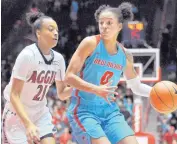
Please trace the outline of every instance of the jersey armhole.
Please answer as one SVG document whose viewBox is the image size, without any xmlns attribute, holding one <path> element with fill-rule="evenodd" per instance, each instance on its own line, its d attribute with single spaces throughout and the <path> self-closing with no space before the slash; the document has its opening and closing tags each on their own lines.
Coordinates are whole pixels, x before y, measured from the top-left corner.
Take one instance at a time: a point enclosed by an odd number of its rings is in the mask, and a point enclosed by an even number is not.
<svg viewBox="0 0 177 144">
<path fill-rule="evenodd" d="M 101 39 L 101 36 L 99 35 L 95 35 L 96 41 L 96 47 L 97 47 Z M 91 56 L 93 56 L 91 55 L 95 52 L 93 51 L 90 56 L 87 57 L 87 59 Z"/>
<path fill-rule="evenodd" d="M 117 41 L 118 47 L 119 45 L 125 55 L 125 59 L 126 57 L 125 62 L 125 66 L 127 62 L 126 63 L 127 57 L 126 53 L 125 48 L 122 44 Z M 124 68 L 125 70 L 126 65 Z M 124 70 L 123 71 L 124 73 Z"/>
<path fill-rule="evenodd" d="M 123 45 L 117 41 L 118 46 L 120 46 L 120 47 L 123 51 L 126 56 L 126 54 L 125 49 Z"/>
</svg>

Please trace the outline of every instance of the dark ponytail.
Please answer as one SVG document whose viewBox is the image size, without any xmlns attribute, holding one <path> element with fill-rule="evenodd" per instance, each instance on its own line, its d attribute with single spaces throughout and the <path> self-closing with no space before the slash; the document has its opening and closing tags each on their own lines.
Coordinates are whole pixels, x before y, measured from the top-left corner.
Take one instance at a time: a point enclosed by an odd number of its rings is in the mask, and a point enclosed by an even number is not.
<svg viewBox="0 0 177 144">
<path fill-rule="evenodd" d="M 33 26 L 36 20 L 43 16 L 44 16 L 44 14 L 40 12 L 29 12 L 31 13 L 27 13 L 26 16 L 26 20 L 28 24 L 28 25 Z"/>
<path fill-rule="evenodd" d="M 46 16 L 41 12 L 29 12 L 31 13 L 27 13 L 26 16 L 26 20 L 28 24 L 28 25 L 32 27 L 33 31 L 35 34 L 36 36 L 36 30 L 42 29 L 41 28 L 43 20 L 43 19 L 48 18 L 53 19 L 51 17 L 47 16 Z"/>
</svg>

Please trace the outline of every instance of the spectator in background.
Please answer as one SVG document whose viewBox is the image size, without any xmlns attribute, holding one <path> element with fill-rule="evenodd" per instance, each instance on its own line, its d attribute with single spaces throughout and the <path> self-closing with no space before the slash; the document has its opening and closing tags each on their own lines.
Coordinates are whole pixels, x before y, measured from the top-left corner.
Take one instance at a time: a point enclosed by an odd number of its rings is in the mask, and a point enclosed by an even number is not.
<svg viewBox="0 0 177 144">
<path fill-rule="evenodd" d="M 177 81 L 176 77 L 177 79 L 177 67 L 176 62 L 172 60 L 170 63 L 171 64 L 168 64 L 167 68 L 166 68 L 168 80 L 174 82 L 176 82 Z"/>
<path fill-rule="evenodd" d="M 54 0 L 48 0 L 47 2 L 47 6 L 46 10 L 47 8 L 47 13 L 48 15 L 52 15 L 54 6 Z"/>
<path fill-rule="evenodd" d="M 33 3 L 31 7 L 31 10 L 29 11 L 34 12 L 38 12 L 38 9 L 35 3 Z"/>
<path fill-rule="evenodd" d="M 69 128 L 65 128 L 63 133 L 60 137 L 59 140 L 60 144 L 66 144 L 70 141 L 72 137 L 70 133 L 69 132 Z"/>
<path fill-rule="evenodd" d="M 171 33 L 172 25 L 170 24 L 168 24 L 164 30 L 162 34 L 162 39 L 160 48 L 161 52 L 161 64 L 162 66 L 166 64 L 167 56 L 169 52 L 169 43 L 171 39 Z"/>
<path fill-rule="evenodd" d="M 62 10 L 66 11 L 64 12 L 69 11 L 69 0 L 62 0 Z"/>
<path fill-rule="evenodd" d="M 171 117 L 169 122 L 171 126 L 173 126 L 176 130 L 177 128 L 177 116 L 174 111 L 172 114 L 172 117 Z"/>
<path fill-rule="evenodd" d="M 125 99 L 126 98 L 127 100 L 129 97 L 132 102 L 133 104 L 133 94 L 131 90 L 132 89 L 126 89 Z"/>
<path fill-rule="evenodd" d="M 7 83 L 10 79 L 11 73 L 11 65 L 8 59 L 7 59 L 5 64 L 4 67 L 5 77 L 5 81 L 7 81 Z"/>
<path fill-rule="evenodd" d="M 16 32 L 18 32 L 22 25 L 22 21 L 21 20 L 17 20 L 13 26 L 14 30 L 14 33 L 15 31 L 17 35 L 18 33 Z"/>
<path fill-rule="evenodd" d="M 55 0 L 54 5 L 54 12 L 60 12 L 61 8 L 61 4 L 60 0 Z"/>
<path fill-rule="evenodd" d="M 132 115 L 133 111 L 133 92 L 132 94 L 131 89 L 127 89 L 126 92 L 126 93 L 123 99 L 124 105 L 127 110 L 128 110 L 131 115 Z"/>
<path fill-rule="evenodd" d="M 167 118 L 163 118 L 165 119 L 162 119 L 162 123 L 161 127 L 162 129 L 162 133 L 163 135 L 168 131 L 169 127 L 169 125 L 167 123 L 168 119 Z"/>
<path fill-rule="evenodd" d="M 128 110 L 131 115 L 133 114 L 133 104 L 131 99 L 129 98 L 124 98 L 124 105 L 127 110 Z"/>
<path fill-rule="evenodd" d="M 163 144 L 177 144 L 177 134 L 175 133 L 175 129 L 172 125 L 167 133 L 166 132 L 163 138 Z"/>
<path fill-rule="evenodd" d="M 124 117 L 128 124 L 129 125 L 131 126 L 132 124 L 132 118 L 130 113 L 125 107 L 123 104 L 124 103 L 119 103 L 120 111 L 124 116 Z"/>
<path fill-rule="evenodd" d="M 86 35 L 88 36 L 97 34 L 96 33 L 96 27 L 93 25 L 88 25 L 88 27 L 86 27 Z"/>
<path fill-rule="evenodd" d="M 74 21 L 73 21 L 70 26 L 70 27 L 69 31 L 70 35 L 69 39 L 72 40 L 73 43 L 77 43 L 77 39 L 76 35 L 80 34 L 79 33 L 79 29 L 78 24 Z M 74 47 L 74 49 L 75 49 L 75 48 Z M 73 52 L 74 52 L 74 51 L 73 50 Z"/>
<path fill-rule="evenodd" d="M 77 16 L 79 8 L 79 5 L 77 1 L 76 0 L 72 0 L 71 4 L 70 17 L 72 21 L 76 21 L 78 16 Z"/>
<path fill-rule="evenodd" d="M 6 101 L 4 97 L 1 97 L 1 114 L 2 114 L 4 107 Z M 1 84 L 1 95 L 3 95 L 3 91 L 5 87 L 7 84 L 7 82 L 6 81 L 2 81 Z"/>
</svg>

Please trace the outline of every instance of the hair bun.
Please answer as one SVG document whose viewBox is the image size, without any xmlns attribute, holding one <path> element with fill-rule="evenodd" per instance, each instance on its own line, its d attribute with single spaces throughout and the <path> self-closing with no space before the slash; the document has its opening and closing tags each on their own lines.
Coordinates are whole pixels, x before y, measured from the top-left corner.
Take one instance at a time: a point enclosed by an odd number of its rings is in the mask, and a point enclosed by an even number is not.
<svg viewBox="0 0 177 144">
<path fill-rule="evenodd" d="M 43 16 L 44 16 L 44 14 L 40 12 L 36 12 L 34 13 L 28 13 L 27 12 L 26 17 L 27 22 L 31 27 L 37 19 Z"/>
<path fill-rule="evenodd" d="M 120 11 L 122 15 L 123 19 L 123 21 L 128 21 L 133 20 L 132 6 L 130 3 L 126 2 L 125 2 L 121 4 L 118 8 Z"/>
</svg>

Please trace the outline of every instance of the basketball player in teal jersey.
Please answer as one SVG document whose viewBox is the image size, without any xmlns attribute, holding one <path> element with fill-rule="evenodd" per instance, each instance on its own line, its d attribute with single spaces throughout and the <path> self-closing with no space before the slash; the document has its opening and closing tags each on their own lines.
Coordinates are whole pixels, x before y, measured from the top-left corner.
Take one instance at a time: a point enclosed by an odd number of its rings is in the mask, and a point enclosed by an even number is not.
<svg viewBox="0 0 177 144">
<path fill-rule="evenodd" d="M 117 83 L 119 82 L 122 71 L 126 77 L 127 83 L 135 94 L 147 97 L 149 96 L 151 89 L 148 85 L 142 84 L 135 71 L 133 65 L 133 58 L 132 54 L 127 51 L 122 45 L 117 42 L 117 37 L 119 33 L 122 28 L 123 22 L 128 20 L 132 20 L 133 16 L 131 9 L 132 9 L 131 4 L 127 3 L 122 3 L 118 8 L 114 8 L 109 6 L 100 6 L 98 10 L 95 13 L 95 17 L 99 25 L 100 35 L 87 37 L 81 42 L 73 56 L 68 67 L 65 78 L 65 82 L 73 87 L 74 87 L 72 94 L 71 103 L 68 109 L 67 113 L 72 130 L 76 140 L 80 144 L 137 144 L 136 137 L 135 139 L 134 133 L 125 120 L 123 115 L 120 112 L 120 110 L 115 101 L 114 94 L 118 94 L 115 91 Z"/>
</svg>

